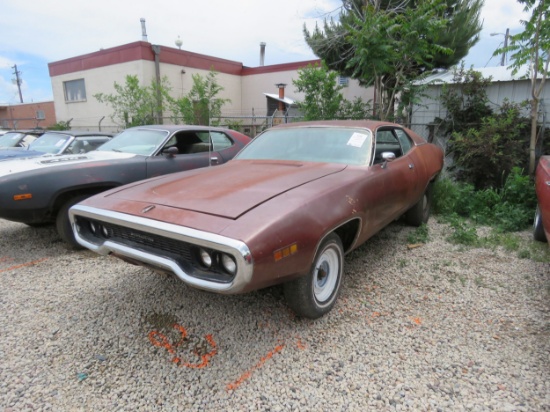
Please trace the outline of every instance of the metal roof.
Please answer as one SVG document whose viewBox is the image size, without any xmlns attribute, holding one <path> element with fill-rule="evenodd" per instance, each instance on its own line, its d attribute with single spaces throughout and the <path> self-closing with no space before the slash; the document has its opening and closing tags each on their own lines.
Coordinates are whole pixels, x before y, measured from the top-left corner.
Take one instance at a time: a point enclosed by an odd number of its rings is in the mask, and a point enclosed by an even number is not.
<svg viewBox="0 0 550 412">
<path fill-rule="evenodd" d="M 519 70 L 516 74 L 512 74 L 512 68 L 509 66 L 497 66 L 495 67 L 473 68 L 474 71 L 480 72 L 483 78 L 487 78 L 491 77 L 491 82 L 503 82 L 523 80 L 529 80 L 528 71 L 529 67 L 527 66 Z M 415 83 L 418 84 L 445 84 L 443 83 L 449 84 L 456 83 L 453 79 L 453 70 L 438 70 L 437 72 Z"/>
<path fill-rule="evenodd" d="M 288 97 L 280 98 L 278 94 L 264 93 L 263 92 L 264 95 L 277 101 L 279 101 L 289 105 L 293 105 L 297 102 L 296 101 Z"/>
</svg>

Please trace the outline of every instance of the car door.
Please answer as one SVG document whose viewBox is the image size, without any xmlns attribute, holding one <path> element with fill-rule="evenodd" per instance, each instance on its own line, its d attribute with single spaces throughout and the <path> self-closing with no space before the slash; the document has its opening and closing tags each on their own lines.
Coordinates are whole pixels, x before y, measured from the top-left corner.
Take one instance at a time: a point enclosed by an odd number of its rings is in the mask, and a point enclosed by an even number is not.
<svg viewBox="0 0 550 412">
<path fill-rule="evenodd" d="M 376 231 L 401 215 L 412 205 L 411 201 L 414 197 L 418 187 L 416 165 L 417 161 L 412 150 L 412 142 L 407 146 L 407 140 L 400 140 L 395 127 L 384 127 L 377 129 L 375 137 L 375 152 L 372 165 L 369 169 L 368 184 L 365 206 L 366 220 L 369 231 Z M 382 158 L 382 153 L 392 152 L 397 157 L 392 161 L 385 162 Z M 411 140 L 405 135 L 409 142 Z"/>
<path fill-rule="evenodd" d="M 147 159 L 147 177 L 153 177 L 170 173 L 217 165 L 223 163 L 223 159 L 217 151 L 213 151 L 209 136 L 207 131 L 191 131 L 187 130 L 176 133 L 170 137 L 158 154 Z M 174 148 L 178 149 L 176 154 L 163 153 L 164 149 Z"/>
</svg>

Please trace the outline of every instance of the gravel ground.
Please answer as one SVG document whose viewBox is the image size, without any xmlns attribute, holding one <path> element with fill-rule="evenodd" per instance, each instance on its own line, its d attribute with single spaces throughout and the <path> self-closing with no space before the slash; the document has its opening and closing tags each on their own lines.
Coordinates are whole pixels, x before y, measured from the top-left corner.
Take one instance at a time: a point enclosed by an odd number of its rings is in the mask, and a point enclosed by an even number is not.
<svg viewBox="0 0 550 412">
<path fill-rule="evenodd" d="M 222 296 L 194 290 L 174 278 L 85 251 L 68 252 L 51 228 L 31 228 L 0 219 L 0 411 L 48 410 L 59 411 L 207 410 L 212 411 L 386 411 L 401 410 L 428 411 L 550 411 L 550 264 L 517 257 L 518 253 L 495 249 L 466 248 L 445 242 L 449 227 L 430 220 L 430 243 L 409 250 L 406 236 L 412 229 L 396 222 L 346 258 L 346 275 L 340 299 L 332 312 L 317 321 L 298 319 L 286 307 L 279 287 L 239 296 Z M 525 242 L 531 242 L 528 232 L 521 234 Z"/>
</svg>

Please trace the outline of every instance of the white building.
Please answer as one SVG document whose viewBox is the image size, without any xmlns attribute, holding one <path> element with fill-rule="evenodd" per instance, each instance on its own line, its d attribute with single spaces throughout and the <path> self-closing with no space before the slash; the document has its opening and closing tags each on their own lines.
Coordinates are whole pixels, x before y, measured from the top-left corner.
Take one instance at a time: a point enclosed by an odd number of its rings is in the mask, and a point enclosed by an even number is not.
<svg viewBox="0 0 550 412">
<path fill-rule="evenodd" d="M 49 67 L 56 113 L 58 121 L 70 121 L 72 128 L 87 129 L 120 130 L 121 126 L 116 124 L 110 119 L 111 107 L 103 103 L 99 103 L 93 96 L 99 93 L 114 94 L 114 82 L 124 85 L 128 74 L 137 76 L 142 86 L 149 86 L 154 79 L 166 77 L 172 88 L 172 97 L 179 98 L 187 94 L 193 85 L 192 75 L 196 73 L 206 76 L 211 69 L 217 72 L 217 81 L 224 89 L 218 97 L 231 100 L 222 109 L 222 115 L 237 119 L 253 119 L 242 123 L 246 126 L 244 131 L 255 135 L 254 122 L 262 122 L 272 115 L 274 108 L 286 110 L 303 96 L 295 92 L 292 81 L 298 78 L 298 70 L 310 64 L 320 63 L 319 60 L 306 61 L 251 68 L 245 67 L 242 63 L 199 54 L 164 46 L 155 46 L 143 40 L 132 43 L 50 63 Z M 342 91 L 346 99 L 352 100 L 359 96 L 365 103 L 373 98 L 373 90 L 360 87 L 357 81 L 350 79 L 340 79 L 348 85 Z M 169 122 L 169 115 L 163 114 L 165 124 Z M 265 46 L 260 48 L 260 55 L 265 52 Z M 264 60 L 261 55 L 260 63 Z"/>
</svg>

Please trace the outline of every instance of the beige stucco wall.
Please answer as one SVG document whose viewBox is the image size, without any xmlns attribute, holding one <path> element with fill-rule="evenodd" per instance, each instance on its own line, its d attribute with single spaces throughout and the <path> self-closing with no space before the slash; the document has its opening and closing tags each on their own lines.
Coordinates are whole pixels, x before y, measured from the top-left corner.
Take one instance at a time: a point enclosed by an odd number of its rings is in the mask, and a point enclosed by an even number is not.
<svg viewBox="0 0 550 412">
<path fill-rule="evenodd" d="M 113 86 L 115 82 L 123 86 L 127 75 L 137 75 L 141 82 L 148 84 L 154 77 L 154 63 L 145 61 L 134 61 L 125 63 L 70 73 L 65 75 L 55 76 L 51 78 L 57 121 L 71 121 L 71 127 L 75 129 L 98 130 L 101 121 L 101 129 L 110 130 L 117 126 L 110 118 L 111 111 L 109 106 L 98 102 L 94 95 L 98 93 L 111 94 L 115 92 Z M 70 80 L 84 79 L 86 91 L 86 100 L 77 102 L 65 102 L 63 83 Z"/>
<path fill-rule="evenodd" d="M 57 76 L 51 78 L 55 106 L 58 121 L 71 121 L 72 128 L 79 129 L 93 130 L 98 129 L 102 118 L 101 125 L 102 130 L 120 130 L 120 126 L 110 118 L 112 111 L 110 106 L 104 103 L 99 103 L 94 95 L 98 93 L 111 94 L 116 93 L 113 86 L 115 82 L 124 86 L 127 75 L 137 75 L 142 85 L 150 85 L 155 78 L 155 69 L 154 62 L 141 60 L 113 65 Z M 171 88 L 171 97 L 180 98 L 188 93 L 193 85 L 192 75 L 197 74 L 206 77 L 210 71 L 169 64 L 160 64 L 160 77 L 166 77 Z M 217 82 L 225 89 L 218 94 L 218 97 L 232 100 L 224 106 L 224 110 L 241 111 L 241 77 L 222 73 L 217 73 Z M 84 78 L 86 90 L 86 100 L 81 102 L 65 102 L 63 82 Z M 165 123 L 170 123 L 170 113 L 166 111 L 163 115 Z"/>
<path fill-rule="evenodd" d="M 101 124 L 101 130 L 118 131 L 123 127 L 110 118 L 112 110 L 108 104 L 98 102 L 94 95 L 98 93 L 115 94 L 114 83 L 125 84 L 126 75 L 137 75 L 142 85 L 150 85 L 155 76 L 155 63 L 147 60 L 136 60 L 131 62 L 116 64 L 51 77 L 57 121 L 70 121 L 73 129 L 97 130 Z M 293 82 L 298 76 L 298 70 L 290 70 L 276 72 L 247 75 L 237 75 L 217 72 L 217 81 L 223 88 L 218 97 L 231 100 L 221 108 L 223 116 L 263 116 L 267 114 L 267 101 L 264 93 L 279 95 L 277 84 L 286 83 L 285 96 L 295 100 L 302 100 L 303 94 L 297 92 Z M 197 74 L 206 77 L 210 71 L 173 64 L 161 63 L 160 67 L 161 77 L 166 77 L 171 88 L 171 97 L 178 98 L 187 95 L 193 86 L 192 75 Z M 86 90 L 86 100 L 81 102 L 65 102 L 63 82 L 84 78 Z M 350 79 L 349 86 L 342 89 L 343 96 L 350 101 L 360 96 L 365 102 L 373 98 L 372 88 L 367 89 L 360 87 L 357 81 Z M 163 115 L 165 123 L 170 123 L 171 112 L 165 111 Z"/>
</svg>

